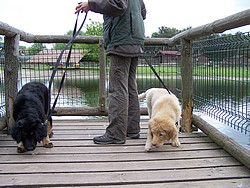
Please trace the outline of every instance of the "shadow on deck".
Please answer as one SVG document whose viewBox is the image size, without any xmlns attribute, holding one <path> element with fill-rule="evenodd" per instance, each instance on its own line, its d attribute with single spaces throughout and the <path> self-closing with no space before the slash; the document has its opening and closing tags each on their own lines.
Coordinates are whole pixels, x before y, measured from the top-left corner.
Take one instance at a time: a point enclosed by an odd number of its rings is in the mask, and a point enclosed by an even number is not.
<svg viewBox="0 0 250 188">
<path fill-rule="evenodd" d="M 0 187 L 20 186 L 27 187 L 31 186 L 46 187 L 70 187 L 74 186 L 95 187 L 167 187 L 175 188 L 198 187 L 210 187 L 243 188 L 250 187 L 250 170 L 235 159 L 201 132 L 195 132 L 190 134 L 182 133 L 180 135 L 181 148 L 174 148 L 168 142 L 161 148 L 148 153 L 144 153 L 144 147 L 146 140 L 147 124 L 147 120 L 141 120 L 141 138 L 134 140 L 130 139 L 123 145 L 95 145 L 92 140 L 93 137 L 104 133 L 107 122 L 98 120 L 76 120 L 72 121 L 66 120 L 54 120 L 54 135 L 52 139 L 55 148 L 49 149 L 41 147 L 41 143 L 34 151 L 21 154 L 17 154 L 16 149 L 16 144 L 11 137 L 3 132 L 0 133 Z"/>
</svg>

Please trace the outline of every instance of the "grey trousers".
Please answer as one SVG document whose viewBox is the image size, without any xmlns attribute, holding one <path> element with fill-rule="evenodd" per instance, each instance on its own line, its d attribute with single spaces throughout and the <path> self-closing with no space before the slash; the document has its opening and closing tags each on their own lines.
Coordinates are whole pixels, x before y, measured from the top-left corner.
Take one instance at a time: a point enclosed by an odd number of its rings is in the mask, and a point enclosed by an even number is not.
<svg viewBox="0 0 250 188">
<path fill-rule="evenodd" d="M 136 70 L 138 63 L 138 57 L 126 57 L 115 55 L 110 55 L 110 60 L 109 83 L 109 98 L 108 112 L 109 124 L 106 130 L 106 134 L 110 137 L 116 139 L 122 140 L 126 140 L 127 133 L 140 133 L 140 128 L 139 124 L 140 122 L 140 109 L 139 104 L 137 87 L 136 78 Z"/>
</svg>

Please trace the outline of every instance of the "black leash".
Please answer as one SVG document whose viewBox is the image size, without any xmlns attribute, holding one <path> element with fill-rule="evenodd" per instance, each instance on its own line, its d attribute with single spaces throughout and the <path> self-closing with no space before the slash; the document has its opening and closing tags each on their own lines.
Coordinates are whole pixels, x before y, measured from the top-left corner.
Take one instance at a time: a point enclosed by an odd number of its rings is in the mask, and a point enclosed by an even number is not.
<svg viewBox="0 0 250 188">
<path fill-rule="evenodd" d="M 166 86 L 156 71 L 152 65 L 147 59 L 144 55 L 143 58 L 144 58 L 146 62 L 154 73 L 155 75 L 161 83 L 166 90 L 167 90 L 170 95 L 171 95 L 171 92 L 170 91 Z"/>
<path fill-rule="evenodd" d="M 73 45 L 73 43 L 75 39 L 81 30 L 85 22 L 87 17 L 87 13 L 86 13 L 83 21 L 81 25 L 77 31 L 77 25 L 79 14 L 78 12 L 77 14 L 76 20 L 75 24 L 72 37 L 69 42 L 65 45 L 60 54 L 55 65 L 52 73 L 51 76 L 49 83 L 49 88 L 48 86 L 49 94 L 49 102 L 48 109 L 49 107 L 48 113 L 48 117 L 51 116 L 52 112 L 54 112 L 54 109 L 56 105 L 61 90 L 65 79 L 67 69 L 69 65 L 69 62 Z M 64 52 L 68 47 L 70 45 L 71 45 L 69 51 L 66 62 L 65 70 L 61 80 L 57 95 L 53 104 L 52 108 L 50 110 L 51 96 L 51 89 L 54 78 L 56 73 L 58 69 L 58 67 L 60 63 Z"/>
</svg>

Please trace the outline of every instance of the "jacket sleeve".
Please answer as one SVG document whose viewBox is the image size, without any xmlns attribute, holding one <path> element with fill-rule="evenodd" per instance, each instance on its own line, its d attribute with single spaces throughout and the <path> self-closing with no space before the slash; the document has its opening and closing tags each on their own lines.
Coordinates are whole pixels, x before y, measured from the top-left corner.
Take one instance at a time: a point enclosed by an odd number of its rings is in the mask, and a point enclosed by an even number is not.
<svg viewBox="0 0 250 188">
<path fill-rule="evenodd" d="M 89 6 L 91 11 L 98 13 L 107 15 L 108 16 L 120 16 L 124 14 L 127 8 L 128 4 L 128 0 L 88 0 Z"/>
<path fill-rule="evenodd" d="M 146 16 L 147 12 L 146 7 L 143 1 L 144 0 L 141 0 L 141 14 L 143 18 L 144 21 L 146 18 Z"/>
</svg>

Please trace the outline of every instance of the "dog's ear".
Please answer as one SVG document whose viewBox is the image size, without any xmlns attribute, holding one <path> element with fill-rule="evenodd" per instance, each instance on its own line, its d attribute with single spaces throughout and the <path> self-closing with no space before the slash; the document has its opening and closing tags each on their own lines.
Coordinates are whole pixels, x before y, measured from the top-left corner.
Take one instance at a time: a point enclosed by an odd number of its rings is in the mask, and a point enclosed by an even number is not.
<svg viewBox="0 0 250 188">
<path fill-rule="evenodd" d="M 36 131 L 35 135 L 36 133 L 36 138 L 38 142 L 42 141 L 43 138 L 47 136 L 47 126 L 44 124 L 40 122 L 37 122 Z"/>
<path fill-rule="evenodd" d="M 169 127 L 166 131 L 165 129 L 166 136 L 168 139 L 169 140 L 173 138 L 176 134 L 175 129 L 171 127 Z"/>
<path fill-rule="evenodd" d="M 153 119 L 150 119 L 148 122 L 148 127 L 151 128 L 154 126 L 155 122 Z"/>
<path fill-rule="evenodd" d="M 151 129 L 155 129 L 153 128 L 158 127 L 158 123 L 160 123 L 155 119 L 150 119 L 148 122 L 148 127 Z"/>
<path fill-rule="evenodd" d="M 22 134 L 23 123 L 21 119 L 20 121 L 15 122 L 15 123 L 12 129 L 12 136 L 14 140 L 18 143 L 21 142 Z"/>
</svg>

